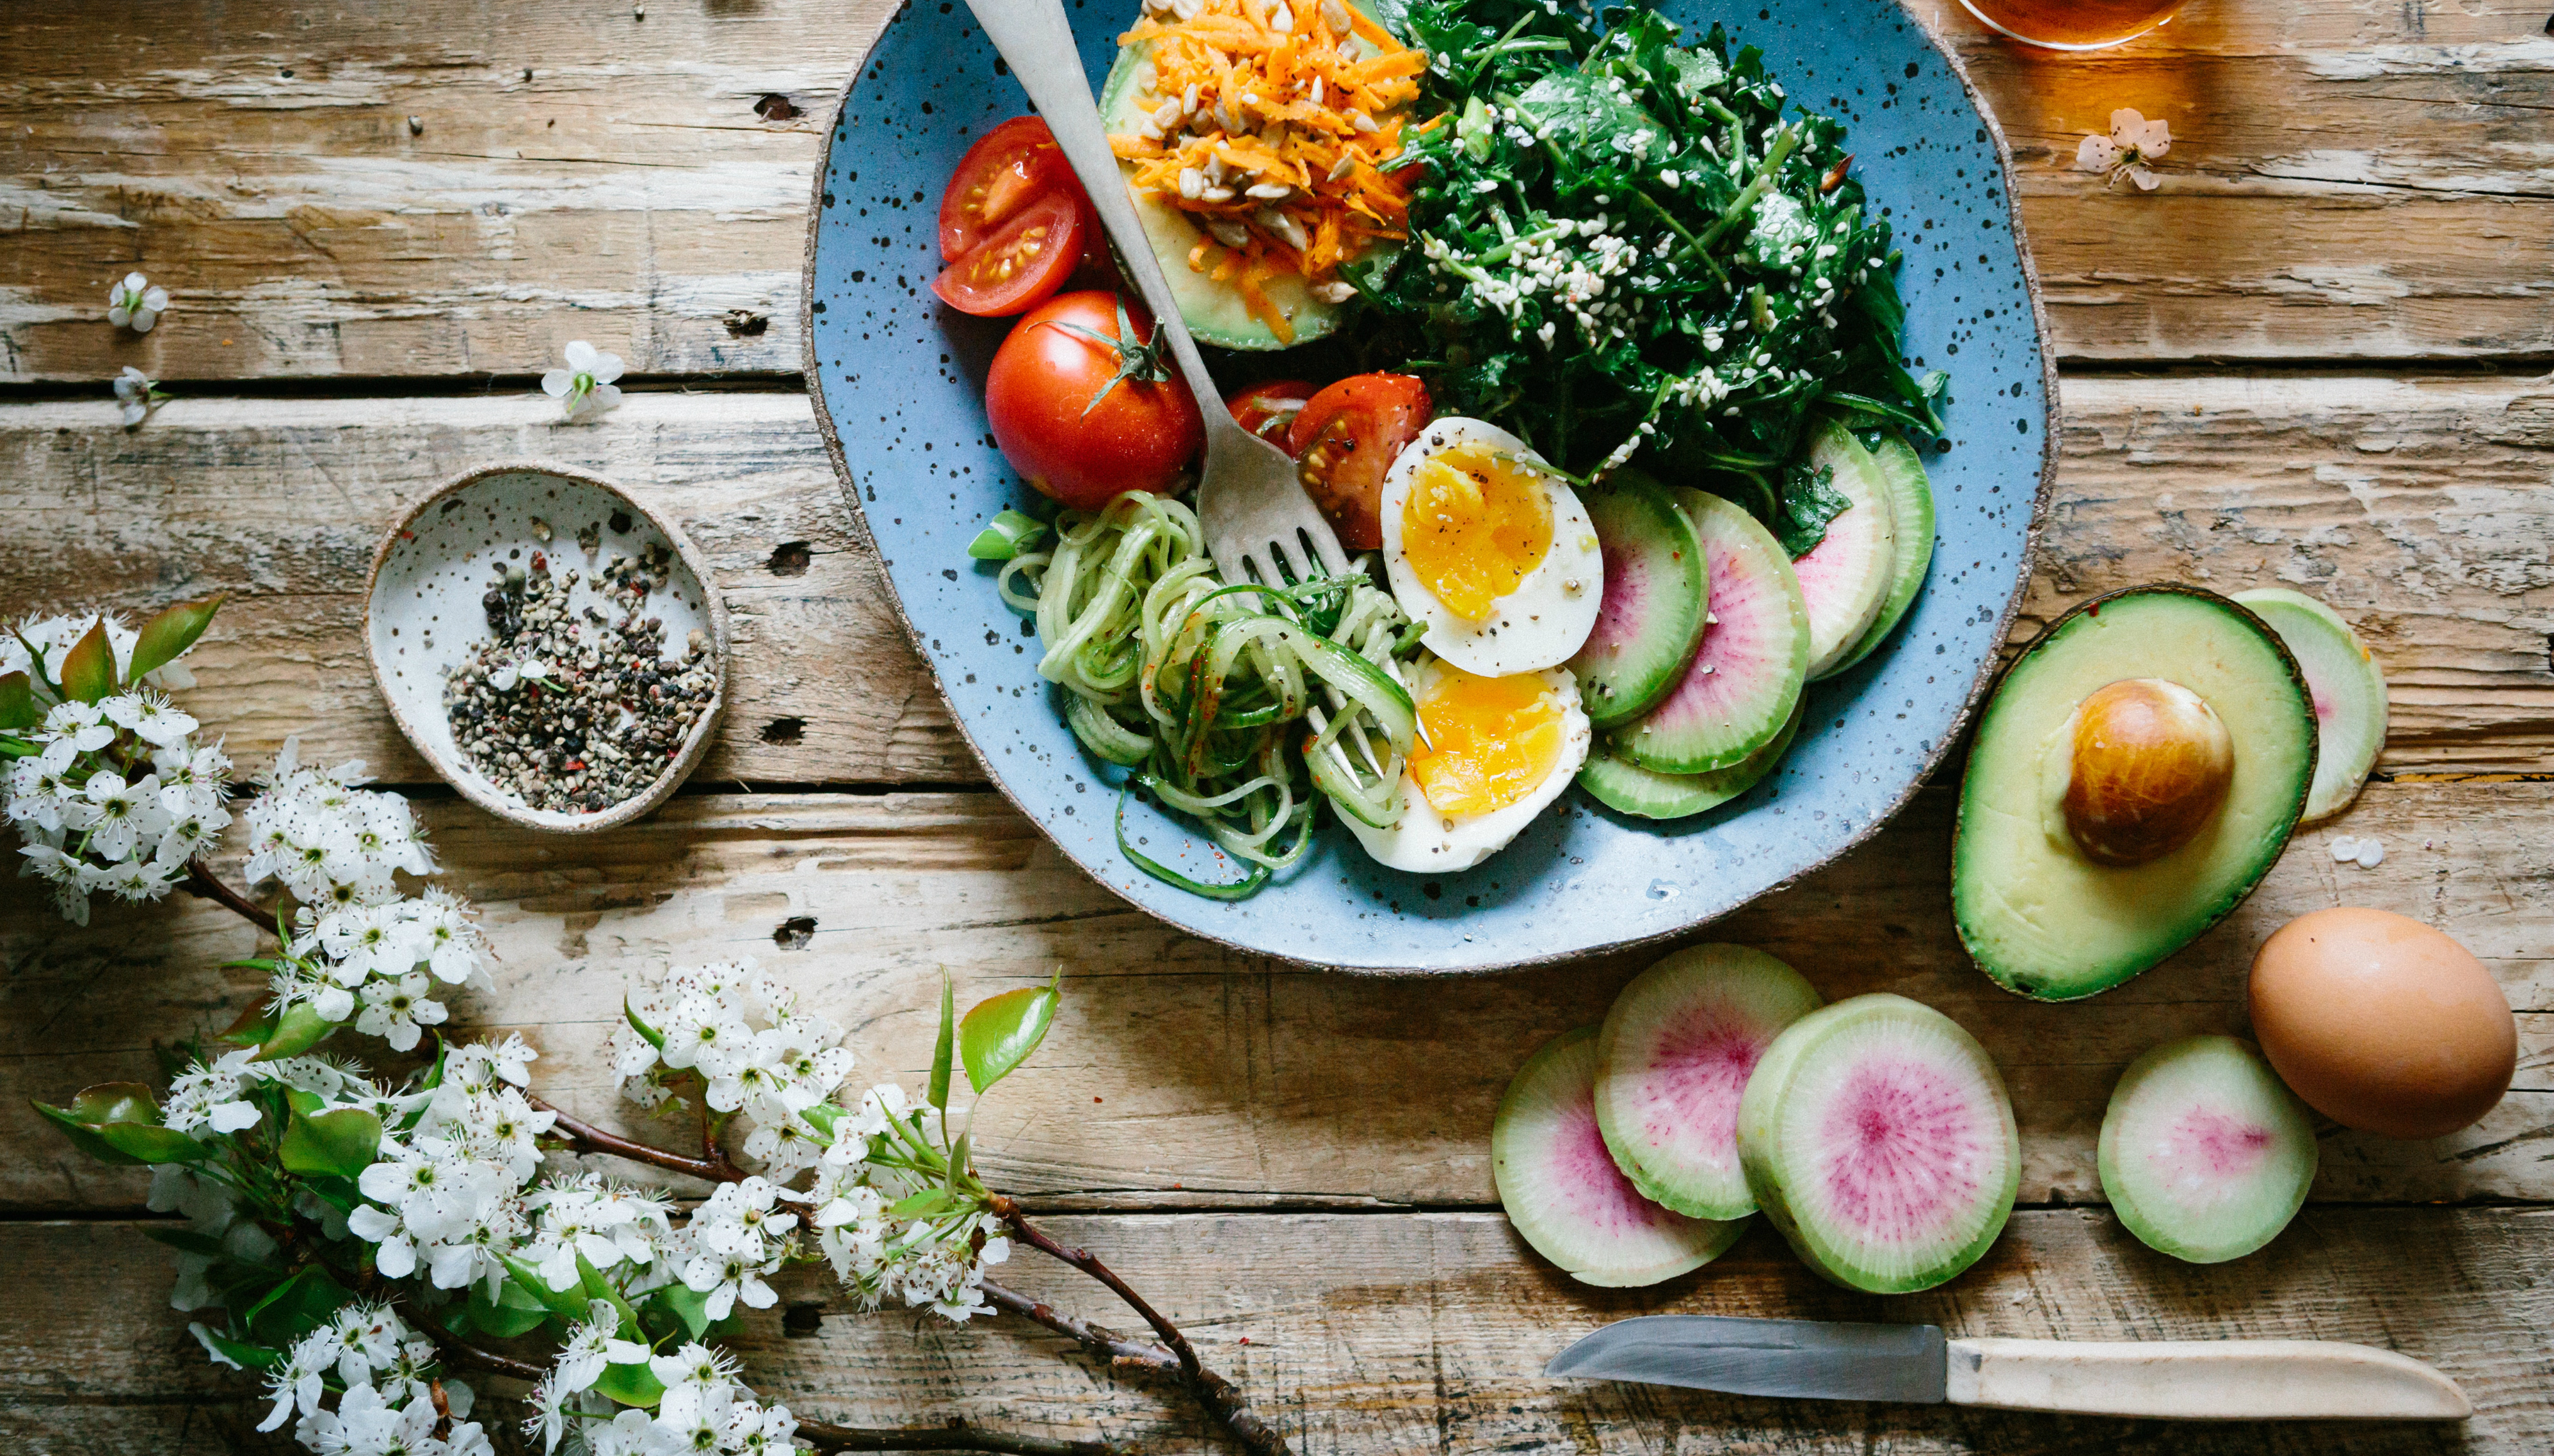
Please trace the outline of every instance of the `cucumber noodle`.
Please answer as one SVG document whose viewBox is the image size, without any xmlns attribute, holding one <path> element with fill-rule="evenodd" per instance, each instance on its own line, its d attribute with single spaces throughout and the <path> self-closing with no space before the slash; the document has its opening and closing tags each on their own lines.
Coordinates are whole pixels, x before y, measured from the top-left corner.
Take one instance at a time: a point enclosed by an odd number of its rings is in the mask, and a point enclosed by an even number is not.
<svg viewBox="0 0 2554 1456">
<path fill-rule="evenodd" d="M 1004 603 L 1033 616 L 1044 651 L 1038 672 L 1067 690 L 1067 723 L 1091 753 L 1130 770 L 1126 783 L 1199 820 L 1215 842 L 1247 866 L 1240 881 L 1209 885 L 1138 853 L 1125 838 L 1121 789 L 1116 837 L 1126 857 L 1152 875 L 1199 894 L 1245 898 L 1306 853 L 1317 815 L 1316 791 L 1358 820 L 1377 827 L 1395 822 L 1404 763 L 1417 731 L 1416 711 L 1392 664 L 1418 637 L 1399 606 L 1363 572 L 1280 588 L 1225 584 L 1217 576 L 1194 511 L 1177 500 L 1129 492 L 1097 513 L 1065 510 L 1052 548 L 1013 556 L 997 580 Z"/>
</svg>

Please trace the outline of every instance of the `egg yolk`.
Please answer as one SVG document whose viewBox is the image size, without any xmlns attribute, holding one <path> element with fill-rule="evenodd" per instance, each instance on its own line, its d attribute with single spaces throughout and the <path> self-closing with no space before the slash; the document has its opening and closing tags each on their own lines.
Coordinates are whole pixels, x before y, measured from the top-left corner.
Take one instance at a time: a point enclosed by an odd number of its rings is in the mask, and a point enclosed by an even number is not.
<svg viewBox="0 0 2554 1456">
<path fill-rule="evenodd" d="M 1418 705 L 1423 743 L 1410 759 L 1410 770 L 1430 804 L 1441 814 L 1458 818 L 1482 815 L 1517 802 L 1545 782 L 1561 759 L 1564 743 L 1564 709 L 1559 699 L 1535 673 L 1488 679 L 1447 666 Z"/>
<path fill-rule="evenodd" d="M 1449 610 L 1465 618 L 1480 619 L 1546 558 L 1554 534 L 1551 509 L 1538 477 L 1484 444 L 1466 443 L 1433 456 L 1415 469 L 1402 508 L 1402 550 L 1413 572 Z"/>
</svg>

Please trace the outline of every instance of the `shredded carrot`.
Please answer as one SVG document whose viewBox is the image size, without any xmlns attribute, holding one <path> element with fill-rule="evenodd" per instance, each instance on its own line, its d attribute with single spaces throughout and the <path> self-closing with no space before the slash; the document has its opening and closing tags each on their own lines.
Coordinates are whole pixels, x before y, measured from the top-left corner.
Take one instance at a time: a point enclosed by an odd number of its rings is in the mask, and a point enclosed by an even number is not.
<svg viewBox="0 0 2554 1456">
<path fill-rule="evenodd" d="M 1191 216 L 1221 250 L 1210 277 L 1233 280 L 1248 310 L 1289 342 L 1295 329 L 1264 287 L 1270 279 L 1293 275 L 1312 284 L 1335 284 L 1339 269 L 1374 243 L 1404 239 L 1410 187 L 1387 168 L 1400 152 L 1405 127 L 1397 111 L 1415 101 L 1428 56 L 1403 45 L 1348 4 L 1349 33 L 1334 33 L 1327 17 L 1340 7 L 1323 0 L 1200 0 L 1190 20 L 1167 7 L 1143 17 L 1120 41 L 1148 46 L 1152 83 L 1137 99 L 1151 114 L 1134 131 L 1109 137 L 1137 191 Z M 1207 270 L 1209 249 L 1205 243 L 1188 255 L 1192 270 Z M 1253 187 L 1286 189 L 1283 196 L 1249 194 Z"/>
</svg>

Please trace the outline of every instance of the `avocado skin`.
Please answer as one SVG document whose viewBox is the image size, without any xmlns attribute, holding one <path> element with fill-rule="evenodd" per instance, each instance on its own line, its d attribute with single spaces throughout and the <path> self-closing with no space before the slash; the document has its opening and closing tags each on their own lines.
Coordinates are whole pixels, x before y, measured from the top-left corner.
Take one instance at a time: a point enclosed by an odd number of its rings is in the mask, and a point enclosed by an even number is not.
<svg viewBox="0 0 2554 1456">
<path fill-rule="evenodd" d="M 1951 896 L 1959 935 L 1973 961 L 2003 988 L 2037 1001 L 2070 1001 L 2097 995 L 2152 967 L 2213 927 L 2250 895 L 2276 862 L 2304 812 L 2318 749 L 2317 723 L 2301 669 L 2273 628 L 2246 607 L 2214 592 L 2177 583 L 2126 588 L 2080 604 L 2050 623 L 2003 672 L 1984 709 L 1966 766 L 1954 829 Z M 2261 801 L 2264 826 L 2247 840 L 2213 847 L 2203 861 L 2209 868 L 2187 898 L 2148 897 L 2141 902 L 2140 939 L 2106 948 L 2093 947 L 2074 967 L 2059 967 L 2019 956 L 2005 945 L 2012 922 L 1998 902 L 1993 886 L 2032 872 L 2042 854 L 2046 870 L 2081 875 L 2064 850 L 2034 835 L 2020 862 L 1990 862 L 1978 823 L 1989 786 L 2016 774 L 2034 784 L 2041 770 L 2033 744 L 1999 742 L 1995 732 L 2011 692 L 2029 693 L 2031 670 L 2045 653 L 2109 652 L 2134 658 L 2101 682 L 2148 675 L 2181 681 L 2166 662 L 2174 644 L 2084 636 L 2073 629 L 2088 619 L 2138 620 L 2148 608 L 2196 606 L 2220 615 L 2242 643 L 2259 647 L 2270 670 L 2243 686 L 2291 735 L 2285 762 L 2278 762 L 2280 743 L 2237 740 L 2238 761 L 2272 770 L 2278 796 Z M 2087 915 L 2082 940 L 2118 940 L 2098 915 Z M 2188 625 L 2186 613 L 2173 611 L 2158 629 Z M 2106 872 L 2123 877 L 2143 874 L 2142 867 Z M 2157 862 L 2170 865 L 2192 850 L 2183 849 Z M 1999 762 L 2000 750 L 2028 761 Z M 2073 709 L 2071 701 L 2055 711 L 2060 720 Z"/>
</svg>

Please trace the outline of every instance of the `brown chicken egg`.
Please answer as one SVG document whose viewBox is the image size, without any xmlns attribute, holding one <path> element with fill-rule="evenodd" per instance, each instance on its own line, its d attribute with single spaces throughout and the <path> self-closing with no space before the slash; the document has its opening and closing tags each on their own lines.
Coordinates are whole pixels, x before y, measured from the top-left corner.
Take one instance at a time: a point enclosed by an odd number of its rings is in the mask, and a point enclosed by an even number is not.
<svg viewBox="0 0 2554 1456">
<path fill-rule="evenodd" d="M 2250 976 L 2250 1005 L 2256 1038 L 2274 1069 L 2308 1105 L 2345 1126 L 2396 1138 L 2429 1140 L 2476 1122 L 2497 1102 L 2513 1076 L 2517 1049 L 2515 1020 L 2503 992 L 2481 960 L 2447 935 L 2410 918 L 2380 910 L 2345 907 L 2314 911 L 2288 922 L 2261 947 Z"/>
</svg>

